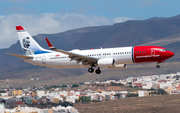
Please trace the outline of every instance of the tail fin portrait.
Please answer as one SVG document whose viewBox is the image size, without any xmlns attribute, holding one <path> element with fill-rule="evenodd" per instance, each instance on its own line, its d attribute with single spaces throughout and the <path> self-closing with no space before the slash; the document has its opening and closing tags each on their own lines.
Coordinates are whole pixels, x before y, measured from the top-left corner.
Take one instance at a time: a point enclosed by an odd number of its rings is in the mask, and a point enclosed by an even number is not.
<svg viewBox="0 0 180 113">
<path fill-rule="evenodd" d="M 47 51 L 40 46 L 31 36 L 22 26 L 16 26 L 16 28 L 19 39 L 22 49 L 24 55 L 27 56 L 38 54 L 43 53 L 49 53 L 49 51 Z"/>
</svg>

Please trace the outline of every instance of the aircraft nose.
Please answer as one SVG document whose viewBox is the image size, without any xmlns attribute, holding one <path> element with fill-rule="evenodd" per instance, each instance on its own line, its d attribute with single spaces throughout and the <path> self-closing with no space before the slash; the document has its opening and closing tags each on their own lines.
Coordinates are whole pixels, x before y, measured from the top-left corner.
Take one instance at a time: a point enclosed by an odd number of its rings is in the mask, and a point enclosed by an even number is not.
<svg viewBox="0 0 180 113">
<path fill-rule="evenodd" d="M 170 51 L 168 51 L 167 54 L 169 57 L 173 57 L 174 55 L 174 53 Z"/>
</svg>

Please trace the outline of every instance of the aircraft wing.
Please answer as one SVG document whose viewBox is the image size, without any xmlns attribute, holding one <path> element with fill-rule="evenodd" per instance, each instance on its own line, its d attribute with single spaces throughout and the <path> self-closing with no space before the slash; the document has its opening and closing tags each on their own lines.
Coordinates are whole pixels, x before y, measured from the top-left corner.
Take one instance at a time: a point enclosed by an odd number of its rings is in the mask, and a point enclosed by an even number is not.
<svg viewBox="0 0 180 113">
<path fill-rule="evenodd" d="M 69 55 L 69 58 L 71 58 L 71 60 L 76 60 L 78 64 L 79 63 L 82 62 L 83 65 L 88 65 L 92 66 L 92 65 L 97 63 L 98 59 L 98 58 L 89 57 L 84 55 L 78 54 L 71 52 L 58 49 L 53 46 L 47 38 L 46 39 L 47 43 L 50 49 L 64 54 Z"/>
<path fill-rule="evenodd" d="M 33 57 L 21 55 L 16 54 L 6 53 L 9 55 L 15 56 L 16 57 L 29 59 L 27 58 L 33 58 Z"/>
</svg>

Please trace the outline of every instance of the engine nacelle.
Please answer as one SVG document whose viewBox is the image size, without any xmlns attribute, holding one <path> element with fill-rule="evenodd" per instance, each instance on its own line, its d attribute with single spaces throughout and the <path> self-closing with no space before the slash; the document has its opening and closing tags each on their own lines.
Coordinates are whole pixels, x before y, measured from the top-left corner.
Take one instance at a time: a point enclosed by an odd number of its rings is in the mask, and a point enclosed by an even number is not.
<svg viewBox="0 0 180 113">
<path fill-rule="evenodd" d="M 99 59 L 97 63 L 99 67 L 110 67 L 114 66 L 115 62 L 116 61 L 112 58 L 102 58 L 104 59 Z"/>
<path fill-rule="evenodd" d="M 108 67 L 113 70 L 118 69 L 123 69 L 127 67 L 127 65 L 125 64 L 117 64 L 119 65 L 115 65 L 111 67 Z"/>
</svg>

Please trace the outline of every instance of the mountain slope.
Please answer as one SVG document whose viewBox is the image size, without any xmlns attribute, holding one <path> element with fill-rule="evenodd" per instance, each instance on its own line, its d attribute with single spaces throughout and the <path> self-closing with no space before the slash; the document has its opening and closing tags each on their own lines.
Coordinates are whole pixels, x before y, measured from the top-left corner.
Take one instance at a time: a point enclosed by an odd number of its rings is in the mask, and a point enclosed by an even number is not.
<svg viewBox="0 0 180 113">
<path fill-rule="evenodd" d="M 65 50 L 78 49 L 84 49 L 95 48 L 104 47 L 102 48 L 109 47 L 116 47 L 140 45 L 154 45 L 166 47 L 169 50 L 173 51 L 175 54 L 175 56 L 169 60 L 167 60 L 167 63 L 164 69 L 165 72 L 171 72 L 178 71 L 177 67 L 175 68 L 169 66 L 171 62 L 173 66 L 179 65 L 178 62 L 180 59 L 180 29 L 180 15 L 174 17 L 168 18 L 152 18 L 145 20 L 133 20 L 122 23 L 118 23 L 113 25 L 103 26 L 99 26 L 82 28 L 71 30 L 65 32 L 53 34 L 40 34 L 34 37 L 37 42 L 44 48 L 48 48 L 48 47 L 44 38 L 47 37 L 52 42 L 55 47 L 60 48 Z M 4 49 L 0 49 L 0 78 L 5 79 L 7 75 L 12 75 L 12 79 L 30 79 L 30 77 L 37 76 L 41 78 L 41 80 L 46 80 L 46 82 L 53 76 L 56 78 L 60 78 L 65 79 L 62 77 L 72 77 L 84 75 L 90 75 L 87 72 L 87 68 L 77 69 L 55 69 L 37 66 L 22 62 L 21 59 L 11 56 L 7 55 L 6 53 L 22 54 L 22 53 L 19 41 L 17 43 L 12 45 L 10 48 Z M 108 78 L 118 77 L 118 73 L 129 73 L 123 70 L 112 71 L 108 69 L 102 71 L 110 74 Z M 152 65 L 148 65 L 144 70 L 149 71 L 147 70 L 152 69 Z M 135 71 L 139 68 L 133 68 L 128 71 Z M 155 70 L 154 73 L 161 73 Z M 141 69 L 140 69 L 142 73 L 145 72 Z M 145 64 L 137 64 L 140 65 L 147 65 Z M 50 75 L 46 73 L 53 73 Z M 33 72 L 37 72 L 34 75 Z M 115 75 L 111 75 L 112 72 Z M 133 74 L 129 74 L 130 77 Z M 99 77 L 102 79 L 104 77 Z M 101 75 L 103 76 L 103 72 Z M 163 65 L 162 68 L 163 71 Z M 18 36 L 13 36 L 16 37 Z"/>
</svg>

